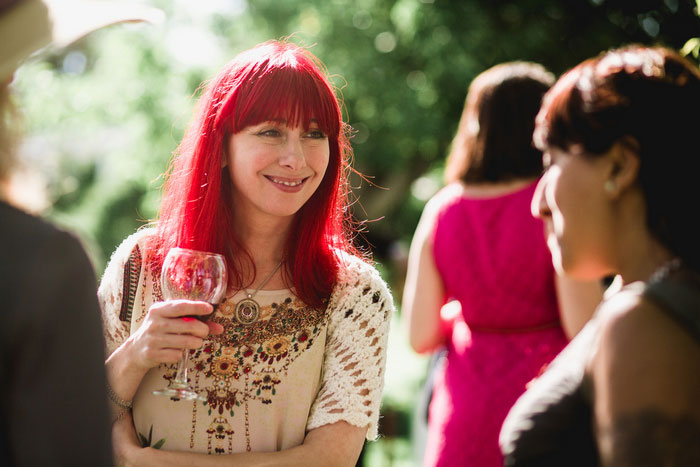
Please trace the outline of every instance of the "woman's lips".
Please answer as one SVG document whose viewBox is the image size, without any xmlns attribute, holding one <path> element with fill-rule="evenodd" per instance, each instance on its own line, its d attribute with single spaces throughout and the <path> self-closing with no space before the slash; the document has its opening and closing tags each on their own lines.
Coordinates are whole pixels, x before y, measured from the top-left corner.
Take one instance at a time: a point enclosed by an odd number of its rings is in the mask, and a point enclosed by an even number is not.
<svg viewBox="0 0 700 467">
<path fill-rule="evenodd" d="M 290 192 L 295 192 L 300 190 L 302 186 L 309 177 L 301 178 L 286 178 L 270 176 L 264 176 L 269 180 L 278 188 L 283 191 Z"/>
</svg>

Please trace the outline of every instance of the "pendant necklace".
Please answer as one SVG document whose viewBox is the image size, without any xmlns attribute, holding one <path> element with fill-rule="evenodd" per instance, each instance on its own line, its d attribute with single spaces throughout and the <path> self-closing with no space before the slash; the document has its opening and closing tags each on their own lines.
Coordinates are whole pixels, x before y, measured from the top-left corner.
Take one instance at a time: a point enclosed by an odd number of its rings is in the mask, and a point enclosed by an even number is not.
<svg viewBox="0 0 700 467">
<path fill-rule="evenodd" d="M 239 301 L 235 309 L 235 318 L 239 323 L 247 326 L 256 322 L 260 316 L 260 306 L 253 298 L 269 281 L 271 279 L 281 266 L 282 262 L 280 262 L 270 274 L 265 279 L 257 289 L 252 293 L 248 292 L 244 287 L 244 291 L 247 297 Z"/>
</svg>

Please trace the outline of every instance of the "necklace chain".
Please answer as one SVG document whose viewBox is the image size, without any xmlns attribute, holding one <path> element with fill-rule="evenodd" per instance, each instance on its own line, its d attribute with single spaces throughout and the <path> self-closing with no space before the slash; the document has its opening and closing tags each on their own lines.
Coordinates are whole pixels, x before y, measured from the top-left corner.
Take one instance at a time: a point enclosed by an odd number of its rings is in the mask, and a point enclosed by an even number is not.
<svg viewBox="0 0 700 467">
<path fill-rule="evenodd" d="M 280 262 L 269 275 L 265 278 L 261 284 L 252 294 L 245 288 L 243 288 L 244 291 L 248 299 L 252 299 L 271 279 L 279 269 L 281 267 L 282 263 L 283 262 Z"/>
<path fill-rule="evenodd" d="M 670 273 L 678 269 L 682 266 L 682 262 L 680 258 L 675 257 L 659 266 L 651 275 L 647 281 L 649 283 L 661 281 L 666 279 Z"/>
</svg>

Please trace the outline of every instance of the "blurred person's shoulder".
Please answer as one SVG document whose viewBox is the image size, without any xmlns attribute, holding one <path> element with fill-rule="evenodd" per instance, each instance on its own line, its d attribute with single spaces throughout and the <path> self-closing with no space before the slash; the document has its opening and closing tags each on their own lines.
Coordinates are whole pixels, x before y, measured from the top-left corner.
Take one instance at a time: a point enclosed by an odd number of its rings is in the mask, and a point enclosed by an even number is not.
<svg viewBox="0 0 700 467">
<path fill-rule="evenodd" d="M 56 226 L 34 215 L 28 213 L 16 207 L 1 201 L 0 202 L 0 225 L 2 225 L 2 229 L 0 229 L 0 245 L 7 249 L 21 247 L 24 245 L 29 245 L 34 241 L 45 240 L 52 237 L 57 236 L 61 237 L 69 234 Z"/>
<path fill-rule="evenodd" d="M 593 363 L 598 366 L 599 374 L 603 375 L 613 394 L 618 394 L 615 411 L 624 412 L 647 406 L 652 406 L 674 413 L 693 411 L 696 417 L 700 418 L 700 409 L 695 402 L 700 393 L 700 383 L 694 382 L 700 363 L 700 342 L 662 305 L 648 298 L 645 294 L 646 284 L 638 282 L 628 285 L 605 301 L 597 312 L 601 316 L 600 341 Z"/>
<path fill-rule="evenodd" d="M 73 234 L 43 219 L 4 202 L 0 201 L 0 248 L 2 252 L 2 269 L 16 276 L 21 277 L 26 268 L 35 267 L 37 262 L 43 264 L 42 268 L 59 268 L 73 258 L 77 258 L 82 262 L 88 261 L 80 240 Z"/>
<path fill-rule="evenodd" d="M 61 315 L 62 306 L 68 303 L 72 313 L 76 312 L 75 303 L 87 304 L 85 290 L 96 290 L 94 271 L 91 263 L 80 240 L 73 234 L 44 220 L 0 201 L 0 286 L 0 295 L 3 299 L 3 309 L 2 318 L 7 326 L 3 326 L 3 332 L 16 335 L 17 329 L 44 322 L 49 323 L 51 318 Z"/>
<path fill-rule="evenodd" d="M 465 188 L 460 182 L 453 182 L 443 187 L 429 199 L 424 208 L 423 213 L 423 218 L 426 219 L 433 220 L 443 212 L 461 201 L 464 197 Z"/>
<path fill-rule="evenodd" d="M 693 336 L 691 326 L 698 326 L 699 317 L 694 318 L 695 324 L 689 321 L 684 323 L 673 309 L 673 305 L 655 299 L 649 292 L 655 285 L 650 286 L 642 282 L 634 282 L 618 289 L 606 292 L 606 298 L 601 305 L 599 313 L 602 317 L 602 327 L 603 335 L 616 342 L 624 342 L 639 341 L 643 344 L 656 346 L 657 342 L 664 340 L 671 347 L 682 344 L 683 339 L 693 343 L 700 347 L 700 341 Z M 694 305 L 700 304 L 700 290 L 694 290 Z M 692 315 L 697 313 L 687 313 Z"/>
<path fill-rule="evenodd" d="M 430 199 L 426 205 L 426 208 L 434 209 L 438 210 L 443 206 L 451 204 L 460 200 L 465 194 L 465 186 L 459 182 L 453 182 L 443 187 Z"/>
</svg>

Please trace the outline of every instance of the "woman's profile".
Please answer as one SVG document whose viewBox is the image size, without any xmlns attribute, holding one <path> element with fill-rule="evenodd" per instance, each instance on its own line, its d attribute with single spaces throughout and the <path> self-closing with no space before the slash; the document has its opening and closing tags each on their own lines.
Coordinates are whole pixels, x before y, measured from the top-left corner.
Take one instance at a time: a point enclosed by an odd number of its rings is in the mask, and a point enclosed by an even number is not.
<svg viewBox="0 0 700 467">
<path fill-rule="evenodd" d="M 536 122 L 535 141 L 544 152 L 546 171 L 538 186 L 532 205 L 533 214 L 544 221 L 555 268 L 571 277 L 589 280 L 617 274 L 619 290 L 609 293 L 588 324 L 516 403 L 504 423 L 500 441 L 508 466 L 531 465 L 691 466 L 700 464 L 700 387 L 696 379 L 700 365 L 700 232 L 691 201 L 698 198 L 697 174 L 700 167 L 696 137 L 700 122 L 697 106 L 700 101 L 700 73 L 697 66 L 668 48 L 633 45 L 605 52 L 580 64 L 561 77 L 546 96 Z"/>
</svg>

